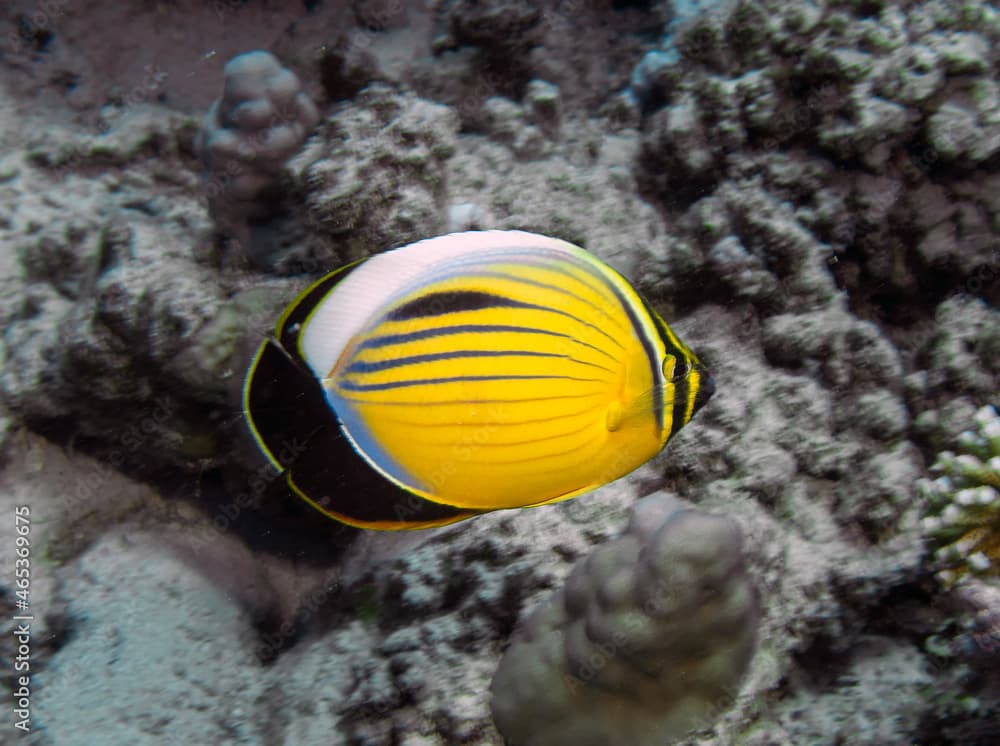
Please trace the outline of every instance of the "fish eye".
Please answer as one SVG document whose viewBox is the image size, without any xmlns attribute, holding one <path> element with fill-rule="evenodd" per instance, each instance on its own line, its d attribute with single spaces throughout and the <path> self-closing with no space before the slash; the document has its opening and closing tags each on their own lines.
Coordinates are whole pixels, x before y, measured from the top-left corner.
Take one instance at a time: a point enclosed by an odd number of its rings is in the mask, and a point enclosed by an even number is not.
<svg viewBox="0 0 1000 746">
<path fill-rule="evenodd" d="M 662 371 L 664 376 L 667 380 L 674 381 L 680 380 L 686 378 L 689 372 L 689 366 L 686 359 L 679 356 L 667 355 L 664 359 L 662 365 Z"/>
</svg>

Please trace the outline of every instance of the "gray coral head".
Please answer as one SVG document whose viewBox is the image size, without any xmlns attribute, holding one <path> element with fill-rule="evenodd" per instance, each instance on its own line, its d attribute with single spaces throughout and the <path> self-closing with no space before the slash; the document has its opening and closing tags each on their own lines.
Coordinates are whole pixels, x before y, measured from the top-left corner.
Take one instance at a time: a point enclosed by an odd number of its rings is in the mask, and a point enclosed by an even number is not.
<svg viewBox="0 0 1000 746">
<path fill-rule="evenodd" d="M 287 119 L 298 119 L 300 112 L 296 110 L 296 99 L 302 91 L 301 84 L 295 73 L 282 66 L 274 55 L 265 51 L 253 51 L 233 57 L 224 67 L 224 80 L 220 122 L 223 126 L 244 130 L 258 130 L 274 126 L 274 115 L 282 116 Z M 317 118 L 312 116 L 313 108 L 303 125 L 314 126 Z"/>
<path fill-rule="evenodd" d="M 260 86 L 266 81 L 275 79 L 288 78 L 283 74 L 288 72 L 273 54 L 264 50 L 255 50 L 232 57 L 224 66 L 224 100 L 231 103 L 236 101 L 259 97 L 264 91 Z"/>
<path fill-rule="evenodd" d="M 257 167 L 270 163 L 281 165 L 300 148 L 306 137 L 319 121 L 319 114 L 311 99 L 305 94 L 295 73 L 282 66 L 275 56 L 266 51 L 253 51 L 233 57 L 224 67 L 223 96 L 214 103 L 199 138 L 202 156 L 211 167 L 211 157 L 220 155 L 238 156 L 246 160 L 258 160 Z M 229 152 L 237 149 L 228 142 L 234 135 L 240 152 Z"/>
<path fill-rule="evenodd" d="M 282 179 L 288 159 L 298 151 L 319 120 L 319 114 L 294 72 L 284 68 L 275 56 L 265 51 L 253 51 L 233 57 L 224 67 L 223 95 L 213 103 L 195 140 L 195 149 L 206 168 L 205 176 L 210 210 L 219 233 L 247 240 L 246 221 L 263 221 L 279 213 L 284 190 Z"/>
<path fill-rule="evenodd" d="M 732 700 L 755 650 L 759 612 L 757 596 L 747 570 L 739 529 L 732 519 L 702 511 L 662 492 L 637 502 L 626 534 L 600 547 L 574 567 L 563 590 L 535 611 L 516 633 L 493 679 L 493 716 L 499 731 L 513 744 L 528 746 L 597 746 L 612 743 L 628 746 L 669 743 L 695 728 L 708 726 Z"/>
</svg>

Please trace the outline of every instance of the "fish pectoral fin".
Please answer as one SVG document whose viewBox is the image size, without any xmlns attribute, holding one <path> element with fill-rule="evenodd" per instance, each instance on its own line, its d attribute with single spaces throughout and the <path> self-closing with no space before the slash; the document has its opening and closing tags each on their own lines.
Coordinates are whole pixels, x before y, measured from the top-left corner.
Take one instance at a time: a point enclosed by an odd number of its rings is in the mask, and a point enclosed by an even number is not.
<svg viewBox="0 0 1000 746">
<path fill-rule="evenodd" d="M 655 422 L 654 401 L 654 389 L 650 388 L 626 402 L 619 400 L 614 401 L 607 409 L 606 422 L 608 431 L 613 432 L 633 427 L 648 425 L 651 421 Z"/>
</svg>

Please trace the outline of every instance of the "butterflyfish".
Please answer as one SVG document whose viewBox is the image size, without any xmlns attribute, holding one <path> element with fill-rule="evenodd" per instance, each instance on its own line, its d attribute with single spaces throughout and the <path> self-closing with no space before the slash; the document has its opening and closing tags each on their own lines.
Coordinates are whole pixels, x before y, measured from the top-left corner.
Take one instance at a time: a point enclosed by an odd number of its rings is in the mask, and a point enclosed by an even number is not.
<svg viewBox="0 0 1000 746">
<path fill-rule="evenodd" d="M 444 525 L 492 510 L 537 506 L 577 496 L 623 476 L 653 457 L 714 393 L 714 381 L 701 362 L 622 275 L 584 249 L 558 239 L 520 231 L 468 231 L 419 241 L 334 270 L 305 289 L 280 316 L 272 333 L 257 349 L 243 385 L 243 408 L 253 439 L 293 492 L 330 517 L 353 526 L 375 529 L 423 528 Z"/>
</svg>

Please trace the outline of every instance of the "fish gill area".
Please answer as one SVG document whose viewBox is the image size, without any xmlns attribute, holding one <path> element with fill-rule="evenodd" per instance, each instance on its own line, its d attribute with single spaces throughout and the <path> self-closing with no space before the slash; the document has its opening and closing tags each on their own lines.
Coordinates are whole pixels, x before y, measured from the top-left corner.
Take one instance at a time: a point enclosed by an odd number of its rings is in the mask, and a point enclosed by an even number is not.
<svg viewBox="0 0 1000 746">
<path fill-rule="evenodd" d="M 704 2 L 470 0 L 284 3 L 249 0 L 102 3 L 12 0 L 0 12 L 0 318 L 0 601 L 14 609 L 15 506 L 32 510 L 32 744 L 236 743 L 418 746 L 587 743 L 574 729 L 590 715 L 570 697 L 545 707 L 532 703 L 533 658 L 572 667 L 551 653 L 603 581 L 597 559 L 641 576 L 635 541 L 657 547 L 684 527 L 644 501 L 683 499 L 693 531 L 719 534 L 719 557 L 701 564 L 743 600 L 736 614 L 753 631 L 727 636 L 708 590 L 667 626 L 704 625 L 703 660 L 729 645 L 746 668 L 685 715 L 677 742 L 691 745 L 990 744 L 1000 739 L 1000 602 L 996 550 L 1000 505 L 976 513 L 990 545 L 958 581 L 942 579 L 923 481 L 941 454 L 961 450 L 985 408 L 1000 406 L 1000 17 L 993 4 L 947 0 Z M 245 432 L 239 391 L 249 356 L 297 289 L 338 265 L 426 237 L 471 228 L 523 229 L 576 242 L 631 278 L 715 375 L 714 398 L 660 455 L 628 477 L 564 504 L 489 514 L 440 530 L 380 534 L 337 525 L 304 506 L 268 499 L 269 465 L 260 463 Z M 223 64 L 256 48 L 271 51 L 291 127 L 276 154 L 206 156 L 213 101 L 224 107 Z M 14 620 L 0 620 L 0 690 L 16 691 Z M 601 647 L 573 681 L 614 673 L 629 645 Z M 607 736 L 594 745 L 659 746 L 666 730 Z M 742 539 L 731 541 L 704 513 L 724 517 Z M 4 710 L 0 740 L 23 737 Z M 530 737 L 553 721 L 567 724 L 539 742 Z M 647 705 L 658 712 L 689 706 L 665 699 Z M 663 530 L 639 525 L 654 513 Z"/>
</svg>

